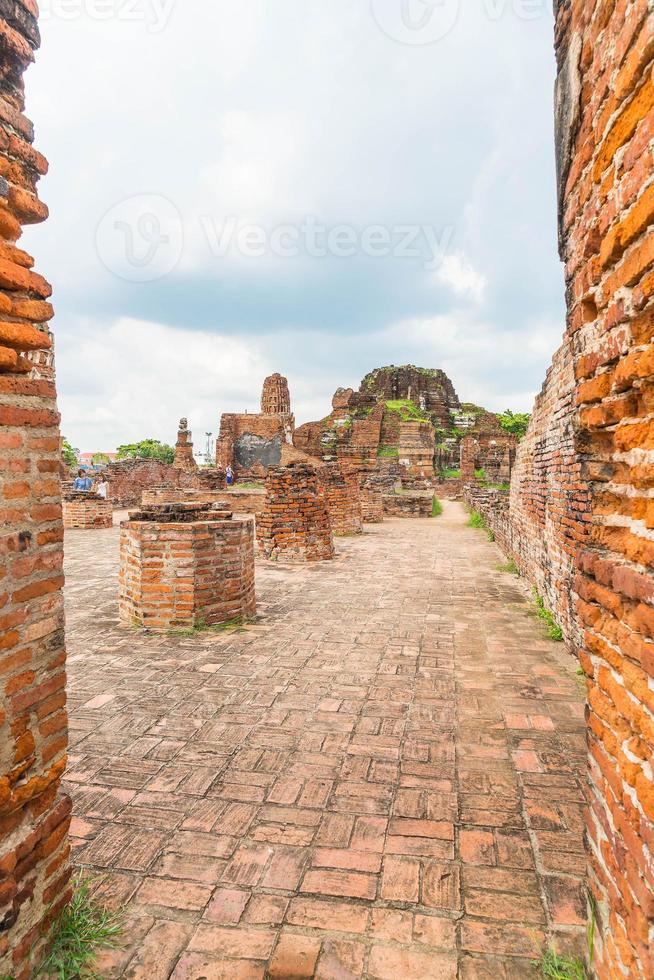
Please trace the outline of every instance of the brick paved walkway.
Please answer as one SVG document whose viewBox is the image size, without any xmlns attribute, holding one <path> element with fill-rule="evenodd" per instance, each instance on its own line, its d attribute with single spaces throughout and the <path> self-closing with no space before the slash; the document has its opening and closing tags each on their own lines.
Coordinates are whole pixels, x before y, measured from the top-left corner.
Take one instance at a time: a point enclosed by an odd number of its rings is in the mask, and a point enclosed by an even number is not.
<svg viewBox="0 0 654 980">
<path fill-rule="evenodd" d="M 548 931 L 562 933 L 566 948 L 580 941 L 583 908 L 582 799 L 584 746 L 582 694 L 573 659 L 546 638 L 517 579 L 498 570 L 500 554 L 482 532 L 467 528 L 461 506 L 450 503 L 438 520 L 391 521 L 339 542 L 337 562 L 303 568 L 262 565 L 258 570 L 260 623 L 237 635 L 150 636 L 118 627 L 116 594 L 118 531 L 69 532 L 66 542 L 72 745 L 68 787 L 74 798 L 76 860 L 105 876 L 97 889 L 105 900 L 128 907 L 124 950 L 102 956 L 101 976 L 177 980 L 261 978 L 526 978 L 537 975 L 531 963 Z"/>
</svg>

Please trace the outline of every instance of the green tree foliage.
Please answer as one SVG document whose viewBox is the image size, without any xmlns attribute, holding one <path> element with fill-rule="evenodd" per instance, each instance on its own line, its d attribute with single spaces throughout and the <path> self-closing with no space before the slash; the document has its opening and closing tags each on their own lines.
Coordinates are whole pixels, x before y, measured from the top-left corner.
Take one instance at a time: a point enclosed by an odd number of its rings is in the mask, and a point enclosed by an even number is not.
<svg viewBox="0 0 654 980">
<path fill-rule="evenodd" d="M 118 447 L 117 454 L 119 460 L 132 459 L 153 459 L 167 463 L 172 463 L 174 459 L 174 448 L 155 439 L 148 438 L 136 443 L 122 445 Z"/>
<path fill-rule="evenodd" d="M 62 453 L 64 460 L 69 467 L 74 469 L 78 464 L 79 449 L 73 448 L 69 441 L 64 437 L 62 441 Z"/>
<path fill-rule="evenodd" d="M 500 422 L 503 429 L 512 434 L 516 435 L 518 439 L 522 439 L 526 433 L 531 417 L 530 413 L 513 413 L 510 409 L 505 412 L 498 415 Z"/>
</svg>

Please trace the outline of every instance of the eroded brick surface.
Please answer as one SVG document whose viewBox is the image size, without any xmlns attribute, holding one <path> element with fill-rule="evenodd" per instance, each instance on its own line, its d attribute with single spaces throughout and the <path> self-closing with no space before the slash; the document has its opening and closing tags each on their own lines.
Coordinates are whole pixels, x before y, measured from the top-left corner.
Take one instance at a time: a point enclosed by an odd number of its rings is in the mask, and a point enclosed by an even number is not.
<svg viewBox="0 0 654 980">
<path fill-rule="evenodd" d="M 107 876 L 98 884 L 99 897 L 129 908 L 124 949 L 102 956 L 102 977 L 453 977 L 535 977 L 532 961 L 549 930 L 569 949 L 581 943 L 583 855 L 582 824 L 584 751 L 582 693 L 572 659 L 544 636 L 516 579 L 496 570 L 500 554 L 484 535 L 466 527 L 461 505 L 448 503 L 439 520 L 390 521 L 338 542 L 336 562 L 257 568 L 260 621 L 241 633 L 190 637 L 146 636 L 119 628 L 117 621 L 118 532 L 68 532 L 66 548 L 73 746 L 67 783 L 74 800 L 73 836 L 77 862 Z"/>
</svg>

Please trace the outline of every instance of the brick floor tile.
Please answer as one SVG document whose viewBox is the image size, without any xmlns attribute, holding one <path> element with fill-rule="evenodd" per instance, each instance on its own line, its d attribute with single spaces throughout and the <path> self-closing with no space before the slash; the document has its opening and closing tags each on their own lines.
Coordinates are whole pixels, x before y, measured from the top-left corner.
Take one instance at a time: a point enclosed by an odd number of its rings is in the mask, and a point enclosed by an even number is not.
<svg viewBox="0 0 654 980">
<path fill-rule="evenodd" d="M 388 901 L 417 903 L 419 899 L 420 883 L 420 861 L 390 856 L 384 857 L 384 863 L 381 890 L 381 898 Z"/>
<path fill-rule="evenodd" d="M 280 847 L 275 849 L 273 856 L 262 880 L 262 886 L 266 888 L 294 891 L 298 885 L 309 857 L 308 851 L 287 847 Z"/>
<path fill-rule="evenodd" d="M 356 821 L 351 841 L 351 847 L 357 850 L 382 852 L 384 845 L 384 840 L 387 829 L 388 823 L 387 819 L 376 817 L 359 817 Z"/>
<path fill-rule="evenodd" d="M 326 939 L 323 943 L 322 951 L 315 974 L 316 980 L 359 980 L 363 974 L 366 951 L 366 946 L 362 943 L 336 939 Z"/>
<path fill-rule="evenodd" d="M 281 936 L 270 963 L 268 976 L 270 980 L 309 980 L 315 976 L 316 965 L 321 947 L 321 940 L 284 931 Z"/>
<path fill-rule="evenodd" d="M 439 821 L 404 819 L 392 819 L 389 826 L 389 835 L 409 837 L 434 838 L 442 840 L 454 840 L 454 828 L 451 822 Z"/>
<path fill-rule="evenodd" d="M 222 880 L 233 884 L 254 886 L 258 883 L 271 856 L 272 848 L 262 845 L 241 845 L 223 873 Z"/>
<path fill-rule="evenodd" d="M 406 980 L 457 980 L 457 959 L 455 954 L 450 955 L 414 950 L 405 950 L 387 946 L 375 945 L 371 950 L 368 969 L 370 977 L 376 980 L 397 980 L 402 977 Z"/>
<path fill-rule="evenodd" d="M 207 923 L 199 923 L 188 946 L 189 951 L 212 953 L 217 953 L 236 958 L 244 959 L 263 960 L 268 959 L 272 951 L 277 935 L 273 930 L 244 927 L 238 928 L 230 928 Z"/>
<path fill-rule="evenodd" d="M 478 865 L 496 865 L 495 842 L 494 834 L 489 830 L 480 830 L 467 828 L 460 831 L 459 840 L 461 859 L 466 863 Z"/>
<path fill-rule="evenodd" d="M 311 870 L 305 874 L 300 890 L 302 893 L 329 895 L 337 897 L 347 897 L 371 900 L 375 898 L 377 890 L 377 878 L 373 875 L 344 871 L 318 870 Z"/>
<path fill-rule="evenodd" d="M 371 933 L 377 939 L 391 940 L 406 945 L 411 944 L 413 936 L 413 912 L 389 909 L 376 908 L 372 910 Z"/>
<path fill-rule="evenodd" d="M 381 854 L 370 851 L 357 851 L 345 848 L 341 849 L 331 848 L 316 848 L 312 858 L 312 865 L 316 867 L 357 871 L 373 873 L 377 873 L 381 871 L 382 858 Z"/>
<path fill-rule="evenodd" d="M 208 957 L 202 954 L 194 953 L 185 953 L 180 959 L 174 971 L 171 976 L 170 980 L 263 980 L 265 972 L 264 965 L 242 960 L 238 961 L 221 957 Z"/>
<path fill-rule="evenodd" d="M 146 878 L 139 889 L 136 898 L 137 904 L 145 906 L 156 906 L 189 911 L 203 909 L 208 902 L 212 893 L 212 887 L 185 881 L 176 881 L 159 878 Z"/>
<path fill-rule="evenodd" d="M 284 920 L 289 903 L 289 899 L 285 897 L 265 894 L 253 895 L 244 915 L 244 921 L 259 925 L 277 926 Z"/>
<path fill-rule="evenodd" d="M 421 893 L 422 904 L 432 908 L 456 911 L 461 910 L 460 877 L 459 865 L 452 863 L 425 863 L 423 874 Z"/>
<path fill-rule="evenodd" d="M 413 929 L 413 939 L 419 943 L 439 950 L 456 951 L 456 923 L 448 918 L 443 918 L 421 914 L 415 914 Z"/>
<path fill-rule="evenodd" d="M 238 923 L 251 896 L 251 892 L 227 888 L 217 888 L 214 893 L 204 913 L 203 919 L 216 923 L 233 924 Z"/>
<path fill-rule="evenodd" d="M 140 942 L 136 953 L 125 970 L 123 976 L 132 980 L 165 980 L 171 974 L 177 958 L 186 947 L 193 933 L 193 925 L 160 919 L 152 927 Z"/>
<path fill-rule="evenodd" d="M 290 906 L 286 916 L 287 923 L 306 928 L 323 929 L 338 932 L 359 934 L 365 932 L 369 918 L 369 911 L 365 907 L 343 902 L 332 902 L 325 900 L 301 898 L 296 898 L 291 900 Z"/>
<path fill-rule="evenodd" d="M 182 855 L 170 852 L 161 857 L 152 870 L 152 874 L 169 878 L 184 879 L 201 883 L 214 884 L 218 881 L 226 866 L 226 861 L 210 858 L 204 855 L 197 856 L 186 854 Z"/>
<path fill-rule="evenodd" d="M 496 924 L 481 922 L 468 919 L 464 919 L 461 929 L 461 949 L 494 955 L 512 955 L 526 957 L 534 956 L 534 952 L 539 949 L 545 939 L 545 934 L 535 927 L 522 927 L 506 923 Z"/>
</svg>

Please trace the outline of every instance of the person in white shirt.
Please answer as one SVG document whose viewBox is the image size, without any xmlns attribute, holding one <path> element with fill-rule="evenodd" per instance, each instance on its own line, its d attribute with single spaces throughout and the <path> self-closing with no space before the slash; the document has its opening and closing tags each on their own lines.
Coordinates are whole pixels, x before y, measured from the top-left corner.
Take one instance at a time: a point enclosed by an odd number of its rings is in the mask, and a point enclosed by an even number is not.
<svg viewBox="0 0 654 980">
<path fill-rule="evenodd" d="M 109 485 L 104 474 L 99 474 L 97 482 L 95 488 L 96 493 L 103 498 L 107 500 Z"/>
</svg>

